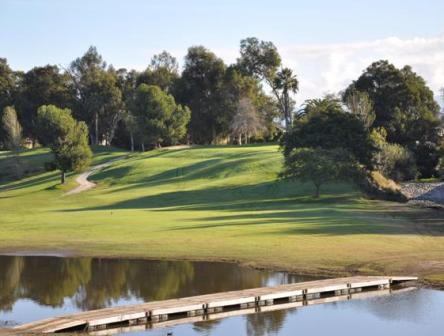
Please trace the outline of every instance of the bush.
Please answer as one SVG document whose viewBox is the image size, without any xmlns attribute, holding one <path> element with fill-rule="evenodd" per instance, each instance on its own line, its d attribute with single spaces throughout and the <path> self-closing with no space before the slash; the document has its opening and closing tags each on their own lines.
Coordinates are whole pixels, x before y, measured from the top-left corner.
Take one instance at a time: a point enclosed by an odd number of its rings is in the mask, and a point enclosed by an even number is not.
<svg viewBox="0 0 444 336">
<path fill-rule="evenodd" d="M 396 181 L 402 181 L 415 179 L 417 176 L 417 166 L 412 152 L 398 144 L 385 143 L 380 149 L 379 153 L 376 156 L 376 168 L 384 175 Z"/>
<path fill-rule="evenodd" d="M 388 143 L 386 140 L 387 133 L 384 128 L 377 128 L 372 131 L 371 136 L 378 149 L 378 150 L 373 159 L 375 167 L 378 170 L 384 175 L 396 181 L 401 181 L 415 179 L 418 173 L 415 159 L 413 153 L 406 148 L 398 144 Z"/>
<path fill-rule="evenodd" d="M 402 194 L 400 186 L 396 184 L 393 180 L 388 179 L 381 174 L 380 172 L 376 171 L 369 172 L 367 171 L 362 171 L 356 182 L 360 189 L 370 198 L 401 202 L 405 202 L 409 199 L 403 194 Z"/>
</svg>

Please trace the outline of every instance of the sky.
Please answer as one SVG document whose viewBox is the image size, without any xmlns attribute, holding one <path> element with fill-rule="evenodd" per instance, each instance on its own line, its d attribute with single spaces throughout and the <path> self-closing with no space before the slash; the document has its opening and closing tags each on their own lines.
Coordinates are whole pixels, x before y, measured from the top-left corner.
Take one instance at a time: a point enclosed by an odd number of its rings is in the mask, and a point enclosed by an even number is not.
<svg viewBox="0 0 444 336">
<path fill-rule="evenodd" d="M 444 0 L 267 0 L 119 0 L 0 0 L 0 57 L 7 58 L 10 65 L 17 70 L 28 70 L 35 66 L 54 64 L 66 67 L 74 59 L 80 56 L 92 45 L 96 46 L 106 61 L 118 68 L 123 67 L 144 70 L 153 55 L 166 50 L 175 56 L 181 64 L 189 46 L 204 45 L 228 63 L 234 63 L 239 53 L 239 43 L 241 39 L 252 36 L 275 43 L 282 57 L 283 64 L 293 69 L 300 82 L 300 91 L 296 98 L 299 104 L 307 99 L 341 91 L 369 65 L 378 59 L 386 59 L 400 67 L 408 64 L 425 79 L 438 98 L 439 88 L 444 87 Z"/>
</svg>

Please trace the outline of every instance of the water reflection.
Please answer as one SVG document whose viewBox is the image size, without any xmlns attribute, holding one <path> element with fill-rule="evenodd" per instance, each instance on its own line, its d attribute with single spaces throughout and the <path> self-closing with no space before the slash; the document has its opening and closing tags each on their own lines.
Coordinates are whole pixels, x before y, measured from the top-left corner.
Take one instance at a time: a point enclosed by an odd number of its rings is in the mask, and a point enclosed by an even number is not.
<svg viewBox="0 0 444 336">
<path fill-rule="evenodd" d="M 16 301 L 20 299 L 30 299 L 41 305 L 53 307 L 64 307 L 68 298 L 72 306 L 78 310 L 87 310 L 107 307 L 118 303 L 123 300 L 137 299 L 141 301 L 161 300 L 171 298 L 189 296 L 208 293 L 299 281 L 306 279 L 281 273 L 274 273 L 245 268 L 230 263 L 209 263 L 205 262 L 128 260 L 85 258 L 65 258 L 34 256 L 0 256 L 0 311 L 11 311 Z"/>
<path fill-rule="evenodd" d="M 22 323 L 81 310 L 88 310 L 116 305 L 196 295 L 216 292 L 310 280 L 285 273 L 261 271 L 227 263 L 127 260 L 91 258 L 66 258 L 48 257 L 0 256 L 0 328 L 7 320 Z M 444 313 L 444 292 L 421 289 L 410 292 L 371 299 L 339 302 L 323 305 L 272 311 L 168 327 L 164 329 L 143 330 L 130 335 L 165 335 L 170 331 L 175 335 L 254 335 L 258 336 L 273 335 L 294 335 L 297 331 L 302 334 L 319 335 L 331 334 L 346 335 L 356 335 L 358 329 L 360 335 L 390 334 L 395 335 L 435 335 L 442 331 L 442 317 Z"/>
</svg>

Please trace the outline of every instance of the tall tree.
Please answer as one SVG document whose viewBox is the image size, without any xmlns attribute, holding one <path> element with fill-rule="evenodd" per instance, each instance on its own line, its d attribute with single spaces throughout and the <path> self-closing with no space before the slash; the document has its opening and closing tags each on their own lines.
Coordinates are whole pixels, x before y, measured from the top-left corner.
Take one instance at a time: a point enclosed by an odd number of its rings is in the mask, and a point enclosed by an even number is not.
<svg viewBox="0 0 444 336">
<path fill-rule="evenodd" d="M 145 71 L 141 73 L 138 79 L 138 84 L 144 83 L 150 85 L 157 85 L 164 91 L 171 94 L 175 94 L 174 93 L 175 86 L 179 77 L 179 71 L 178 73 L 179 66 L 176 58 L 164 50 L 162 53 L 153 56 L 150 63 L 149 67 Z"/>
<path fill-rule="evenodd" d="M 40 106 L 48 104 L 54 104 L 63 108 L 67 108 L 72 105 L 74 97 L 74 92 L 72 87 L 69 82 L 69 76 L 65 73 L 61 73 L 58 67 L 54 65 L 49 65 L 41 67 L 36 67 L 23 74 L 20 87 L 20 92 L 17 98 L 16 106 L 19 112 L 21 122 L 23 126 L 25 135 L 35 142 L 36 136 L 36 128 L 37 110 Z"/>
<path fill-rule="evenodd" d="M 53 105 L 43 105 L 38 110 L 38 120 L 39 140 L 45 145 L 49 146 L 55 155 L 55 162 L 58 168 L 61 172 L 61 184 L 65 183 L 65 176 L 66 172 L 73 171 L 80 172 L 84 170 L 90 163 L 92 155 L 91 151 L 88 145 L 88 129 L 85 123 L 76 121 L 72 116 L 70 109 L 60 109 Z"/>
<path fill-rule="evenodd" d="M 281 58 L 276 48 L 272 42 L 260 41 L 257 38 L 252 37 L 241 40 L 240 51 L 241 55 L 237 62 L 240 69 L 249 75 L 254 76 L 268 85 L 276 99 L 287 130 L 292 126 L 294 101 L 291 97 L 292 94 L 297 93 L 299 85 L 297 78 L 293 73 L 291 69 L 287 68 L 281 66 Z"/>
<path fill-rule="evenodd" d="M 399 69 L 387 61 L 381 60 L 370 65 L 358 79 L 351 84 L 344 94 L 346 100 L 355 90 L 367 93 L 373 105 L 376 117 L 372 127 L 383 127 L 387 132 L 387 141 L 408 147 L 415 155 L 422 176 L 427 177 L 437 164 L 438 150 L 436 146 L 440 139 L 438 130 L 439 120 L 439 106 L 434 99 L 433 93 L 426 84 L 423 78 L 413 72 L 409 65 Z M 424 154 L 428 159 L 424 162 Z M 422 166 L 426 163 L 427 167 Z"/>
<path fill-rule="evenodd" d="M 122 119 L 120 123 L 120 134 L 126 146 L 128 142 L 127 136 L 129 137 L 130 147 L 131 151 L 134 151 L 134 138 L 137 131 L 137 123 L 136 118 L 134 114 L 134 107 L 136 94 L 136 90 L 138 85 L 137 82 L 139 77 L 139 73 L 134 70 L 119 69 L 117 72 L 118 80 L 118 85 L 121 91 L 122 95 L 122 101 L 123 115 Z"/>
<path fill-rule="evenodd" d="M 176 104 L 173 96 L 166 93 L 156 86 L 150 86 L 142 83 L 137 89 L 134 106 L 134 115 L 136 119 L 138 127 L 138 134 L 143 151 L 146 143 L 156 148 L 161 144 L 175 144 L 185 136 L 186 132 L 186 127 L 190 118 L 190 110 L 186 107 Z"/>
<path fill-rule="evenodd" d="M 16 93 L 17 85 L 18 80 L 17 75 L 9 66 L 5 58 L 0 58 L 0 121 L 2 118 L 2 114 L 6 106 L 14 105 L 14 98 Z M 2 127 L 0 127 L 0 149 L 4 146 L 5 139 L 7 135 L 4 131 Z"/>
<path fill-rule="evenodd" d="M 225 114 L 228 111 L 224 109 L 223 102 L 223 93 L 224 77 L 226 69 L 224 62 L 213 53 L 201 46 L 189 48 L 186 56 L 184 69 L 180 83 L 180 91 L 178 95 L 179 102 L 190 107 L 192 113 L 189 128 L 191 139 L 194 143 L 205 144 L 213 143 L 217 140 L 218 136 L 228 131 Z"/>
<path fill-rule="evenodd" d="M 76 116 L 87 123 L 90 128 L 91 144 L 98 144 L 101 140 L 111 143 L 118 120 L 123 116 L 121 103 L 121 93 L 117 84 L 117 73 L 112 67 L 108 67 L 95 47 L 90 47 L 86 53 L 81 57 L 72 62 L 69 70 L 76 92 L 76 96 L 77 100 L 74 111 Z"/>
</svg>

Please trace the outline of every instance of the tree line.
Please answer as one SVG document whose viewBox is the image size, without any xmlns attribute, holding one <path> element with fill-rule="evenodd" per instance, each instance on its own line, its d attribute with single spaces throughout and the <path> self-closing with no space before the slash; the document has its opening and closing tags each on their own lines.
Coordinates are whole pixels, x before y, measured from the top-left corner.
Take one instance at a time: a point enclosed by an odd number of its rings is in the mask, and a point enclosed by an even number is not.
<svg viewBox="0 0 444 336">
<path fill-rule="evenodd" d="M 344 148 L 362 164 L 380 169 L 387 175 L 398 180 L 437 175 L 443 148 L 439 107 L 425 81 L 408 66 L 399 69 L 385 60 L 370 64 L 363 74 L 339 94 L 306 101 L 301 110 L 296 109 L 294 95 L 298 92 L 299 80 L 290 68 L 284 66 L 274 43 L 250 37 L 240 41 L 239 56 L 235 63 L 228 65 L 214 53 L 202 46 L 189 47 L 181 72 L 175 58 L 165 51 L 153 57 L 144 71 L 117 69 L 105 62 L 95 47 L 90 47 L 84 55 L 74 60 L 65 68 L 53 65 L 36 67 L 26 72 L 13 71 L 5 59 L 0 59 L 0 110 L 3 126 L 0 130 L 0 147 L 12 149 L 20 147 L 25 137 L 33 147 L 37 143 L 50 146 L 62 158 L 66 151 L 77 153 L 77 158 L 65 163 L 66 171 L 84 166 L 79 157 L 88 161 L 87 143 L 93 145 L 102 144 L 142 150 L 163 146 L 187 143 L 197 144 L 246 143 L 253 141 L 274 141 L 282 138 L 286 158 L 294 148 Z M 354 131 L 369 138 L 364 140 L 354 138 Z M 55 117 L 60 123 L 48 128 Z"/>
</svg>

